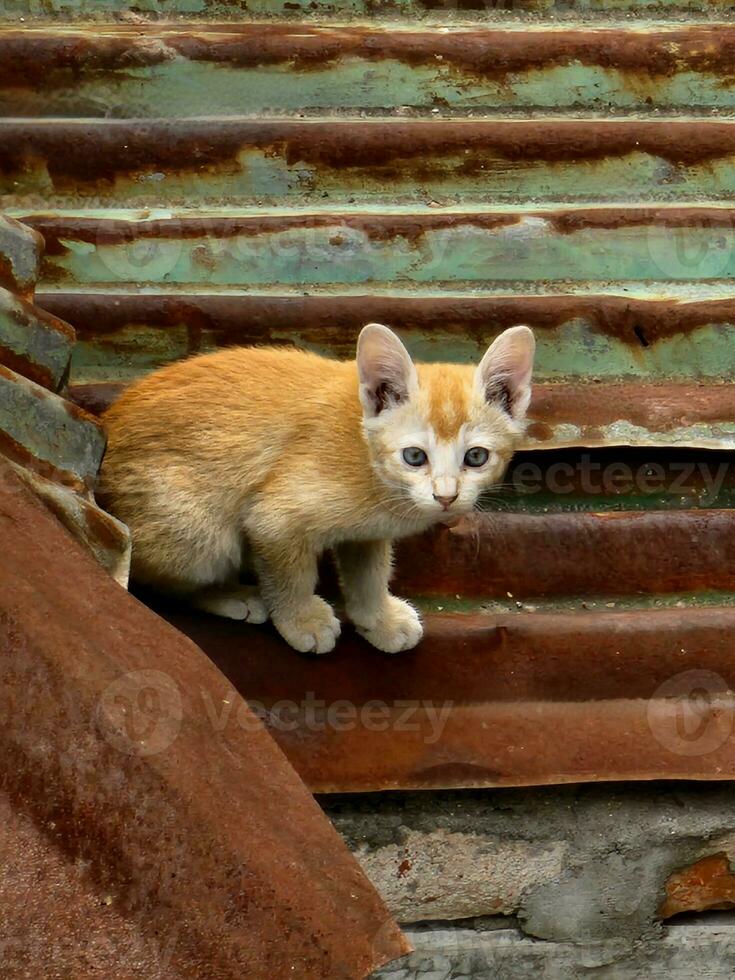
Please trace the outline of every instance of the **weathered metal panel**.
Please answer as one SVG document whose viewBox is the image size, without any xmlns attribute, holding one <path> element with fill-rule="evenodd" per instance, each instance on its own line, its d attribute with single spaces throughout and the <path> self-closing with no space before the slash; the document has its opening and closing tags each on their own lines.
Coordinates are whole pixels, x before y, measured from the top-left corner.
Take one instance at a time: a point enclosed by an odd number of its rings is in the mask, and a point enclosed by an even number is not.
<svg viewBox="0 0 735 980">
<path fill-rule="evenodd" d="M 381 119 L 247 120 L 227 117 L 223 119 L 91 120 L 0 120 L 0 207 L 198 206 L 247 204 L 290 205 L 329 198 L 334 205 L 358 202 L 449 204 L 471 199 L 482 204 L 526 200 L 633 201 L 732 200 L 735 195 L 735 120 L 676 118 L 647 119 L 498 119 L 428 120 Z"/>
<path fill-rule="evenodd" d="M 173 25 L 7 30 L 0 32 L 0 116 L 120 117 L 159 117 L 163 106 L 168 117 L 365 109 L 379 111 L 431 110 L 561 109 L 601 111 L 679 109 L 731 109 L 735 103 L 735 27 L 732 22 L 692 26 L 605 27 L 544 25 L 434 29 L 272 24 Z"/>
<path fill-rule="evenodd" d="M 78 491 L 89 492 L 93 488 L 105 448 L 105 438 L 101 423 L 71 402 L 65 400 L 0 364 L 0 454 L 44 477 Z"/>
<path fill-rule="evenodd" d="M 378 896 L 321 810 L 241 698 L 222 694 L 223 678 L 201 651 L 117 586 L 71 538 L 7 469 L 1 465 L 0 643 L 4 679 L 0 689 L 0 791 L 15 813 L 28 816 L 39 831 L 23 843 L 26 866 L 35 872 L 31 896 L 21 880 L 4 877 L 2 945 L 4 977 L 56 977 L 132 977 L 153 960 L 157 978 L 313 978 L 357 980 L 409 948 Z M 220 726 L 228 705 L 236 714 Z"/>
<path fill-rule="evenodd" d="M 13 469 L 19 479 L 27 485 L 77 541 L 84 545 L 116 582 L 124 588 L 128 586 L 131 561 L 131 536 L 128 527 L 97 506 L 92 499 L 4 458 L 3 462 Z"/>
<path fill-rule="evenodd" d="M 118 285 L 134 278 L 139 285 L 241 286 L 247 288 L 368 284 L 377 291 L 396 285 L 490 285 L 513 282 L 519 290 L 527 283 L 559 281 L 611 282 L 727 280 L 735 277 L 735 212 L 732 208 L 663 207 L 466 209 L 312 211 L 247 213 L 207 212 L 193 216 L 184 211 L 165 217 L 62 215 L 21 214 L 22 220 L 43 234 L 46 244 L 41 285 L 53 284 L 59 288 Z"/>
<path fill-rule="evenodd" d="M 734 386 L 672 384 L 668 385 L 610 384 L 602 386 L 588 385 L 545 385 L 535 387 L 533 410 L 525 444 L 529 448 L 546 447 L 661 446 L 686 446 L 713 449 L 735 449 L 735 390 Z"/>
<path fill-rule="evenodd" d="M 164 17 L 184 17 L 193 19 L 244 18 L 260 15 L 283 17 L 300 17 L 306 15 L 329 15 L 342 19 L 349 17 L 402 17 L 421 18 L 427 14 L 441 18 L 442 22 L 449 17 L 466 17 L 472 20 L 496 14 L 504 19 L 545 12 L 552 18 L 566 16 L 570 7 L 568 0 L 514 0 L 504 3 L 493 0 L 4 0 L 1 19 L 14 23 L 24 16 L 58 20 L 128 18 L 137 22 Z M 574 10 L 588 14 L 608 14 L 612 11 L 626 11 L 644 16 L 674 14 L 685 11 L 703 15 L 720 15 L 730 11 L 730 0 L 574 0 Z"/>
<path fill-rule="evenodd" d="M 428 616 L 426 637 L 417 649 L 396 658 L 377 653 L 349 632 L 333 655 L 314 660 L 287 650 L 268 627 L 243 629 L 242 624 L 210 620 L 183 612 L 163 611 L 167 618 L 194 639 L 212 657 L 236 690 L 243 692 L 307 784 L 316 792 L 352 792 L 390 789 L 536 785 L 595 780 L 682 779 L 735 779 L 735 675 L 733 671 L 735 608 L 690 608 L 669 610 Z"/>
<path fill-rule="evenodd" d="M 528 414 L 529 423 L 520 448 L 528 450 L 585 447 L 589 448 L 624 447 L 684 447 L 723 450 L 735 448 L 735 387 L 723 385 L 669 384 L 536 384 Z M 100 409 L 110 404 L 119 395 L 121 383 L 80 385 L 78 401 Z"/>
<path fill-rule="evenodd" d="M 441 527 L 429 535 L 399 543 L 394 588 L 397 594 L 440 597 L 515 600 L 543 597 L 625 596 L 735 592 L 735 512 L 731 510 L 536 514 L 486 513 L 465 518 L 452 527 Z M 666 474 L 652 469 L 642 475 L 652 484 L 663 485 Z M 565 490 L 568 471 L 557 472 L 556 485 Z M 642 478 L 639 493 L 646 491 Z M 602 479 L 601 465 L 596 475 Z"/>
<path fill-rule="evenodd" d="M 79 333 L 74 370 L 76 385 L 104 386 L 97 399 L 98 408 L 119 391 L 119 383 L 180 357 L 234 343 L 286 342 L 346 357 L 353 356 L 356 333 L 367 320 L 384 321 L 399 329 L 413 354 L 426 360 L 476 360 L 497 333 L 516 322 L 528 322 L 537 333 L 539 355 L 527 447 L 630 445 L 732 448 L 735 443 L 735 390 L 727 383 L 733 368 L 732 325 L 735 321 L 735 307 L 727 289 L 707 300 L 684 295 L 662 299 L 659 292 L 612 295 L 590 293 L 538 296 L 452 295 L 446 291 L 415 295 L 285 295 L 224 293 L 44 293 L 40 299 L 48 309 L 75 322 Z"/>
<path fill-rule="evenodd" d="M 0 287 L 27 299 L 32 297 L 35 284 L 38 278 L 43 247 L 43 239 L 30 228 L 7 216 L 0 214 Z"/>
<path fill-rule="evenodd" d="M 74 356 L 74 381 L 79 384 L 126 380 L 179 357 L 232 344 L 287 343 L 345 358 L 353 357 L 357 334 L 366 321 L 384 322 L 398 330 L 415 356 L 424 360 L 474 361 L 480 357 L 493 337 L 510 325 L 528 322 L 537 334 L 536 378 L 541 382 L 580 379 L 586 381 L 726 381 L 732 376 L 735 303 L 730 286 L 628 285 L 589 287 L 560 284 L 556 292 L 544 287 L 513 292 L 499 286 L 494 290 L 405 289 L 396 287 L 384 292 L 357 290 L 264 291 L 159 289 L 133 293 L 123 286 L 107 290 L 41 291 L 38 302 L 54 314 L 75 323 L 79 339 Z"/>
<path fill-rule="evenodd" d="M 57 391 L 67 378 L 75 337 L 73 329 L 63 321 L 26 302 L 0 287 L 0 363 L 35 382 Z"/>
</svg>

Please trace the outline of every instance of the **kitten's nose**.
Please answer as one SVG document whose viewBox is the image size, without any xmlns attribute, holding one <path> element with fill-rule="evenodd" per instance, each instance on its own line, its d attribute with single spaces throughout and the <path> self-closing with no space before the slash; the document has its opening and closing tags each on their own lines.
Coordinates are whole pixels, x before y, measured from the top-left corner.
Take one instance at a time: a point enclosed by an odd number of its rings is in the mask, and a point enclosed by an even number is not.
<svg viewBox="0 0 735 980">
<path fill-rule="evenodd" d="M 441 495 L 433 494 L 434 499 L 441 504 L 444 509 L 448 509 L 451 504 L 455 502 L 458 496 L 458 492 L 453 495 Z"/>
</svg>

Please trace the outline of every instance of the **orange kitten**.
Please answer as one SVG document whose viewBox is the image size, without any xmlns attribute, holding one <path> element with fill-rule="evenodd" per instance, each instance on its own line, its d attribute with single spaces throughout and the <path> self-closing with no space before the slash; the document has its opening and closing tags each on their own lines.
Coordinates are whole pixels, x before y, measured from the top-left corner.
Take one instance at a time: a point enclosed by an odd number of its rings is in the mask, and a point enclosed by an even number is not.
<svg viewBox="0 0 735 980">
<path fill-rule="evenodd" d="M 507 329 L 490 347 L 478 367 L 449 364 L 414 364 L 399 338 L 383 325 L 370 324 L 360 333 L 356 362 L 339 362 L 291 349 L 233 348 L 173 364 L 134 383 L 104 415 L 110 442 L 101 475 L 101 496 L 111 512 L 130 526 L 133 539 L 133 578 L 158 589 L 189 597 L 192 605 L 217 615 L 260 623 L 270 616 L 279 633 L 298 651 L 322 653 L 333 649 L 341 627 L 330 605 L 315 594 L 318 556 L 327 549 L 334 549 L 348 618 L 375 647 L 392 653 L 415 646 L 423 635 L 419 617 L 411 605 L 390 595 L 391 541 L 472 510 L 482 491 L 500 480 L 521 434 L 528 402 L 535 340 L 527 326 Z M 237 585 L 242 567 L 255 569 L 259 589 Z"/>
</svg>

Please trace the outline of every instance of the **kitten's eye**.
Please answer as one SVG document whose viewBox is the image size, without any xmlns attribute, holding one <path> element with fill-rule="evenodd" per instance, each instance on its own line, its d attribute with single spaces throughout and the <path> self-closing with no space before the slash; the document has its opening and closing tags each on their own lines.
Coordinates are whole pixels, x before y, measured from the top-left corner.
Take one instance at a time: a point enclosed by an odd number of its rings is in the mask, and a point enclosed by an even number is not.
<svg viewBox="0 0 735 980">
<path fill-rule="evenodd" d="M 418 447 L 409 447 L 404 449 L 402 454 L 404 462 L 413 467 L 421 467 L 427 462 L 428 458 L 426 452 L 422 449 Z"/>
<path fill-rule="evenodd" d="M 471 467 L 479 467 L 484 465 L 489 459 L 489 451 L 483 447 L 473 447 L 465 453 L 464 462 L 465 465 Z"/>
</svg>

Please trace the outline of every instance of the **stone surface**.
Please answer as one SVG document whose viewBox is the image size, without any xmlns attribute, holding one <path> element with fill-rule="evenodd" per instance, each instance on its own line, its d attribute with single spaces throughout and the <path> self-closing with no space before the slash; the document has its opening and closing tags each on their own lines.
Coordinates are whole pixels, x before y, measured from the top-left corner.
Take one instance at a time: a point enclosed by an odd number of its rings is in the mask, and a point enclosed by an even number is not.
<svg viewBox="0 0 735 980">
<path fill-rule="evenodd" d="M 57 391 L 63 384 L 67 376 L 75 339 L 74 330 L 63 321 L 22 300 L 5 289 L 0 288 L 0 363 L 42 386 Z"/>
<path fill-rule="evenodd" d="M 539 942 L 524 936 L 518 929 L 510 927 L 494 929 L 480 923 L 479 928 L 414 928 L 406 932 L 416 952 L 372 974 L 375 980 L 522 980 L 539 977 L 545 980 L 575 980 L 588 977 L 597 980 L 650 980 L 655 977 L 670 980 L 730 980 L 735 972 L 735 918 L 728 916 L 711 919 L 703 917 L 685 924 L 669 927 L 659 940 L 639 943 L 632 949 L 613 940 L 599 941 L 582 945 L 566 942 Z"/>
<path fill-rule="evenodd" d="M 400 922 L 454 920 L 500 913 L 516 916 L 519 926 L 530 936 L 555 942 L 591 943 L 612 940 L 628 945 L 661 935 L 661 916 L 669 877 L 711 855 L 735 856 L 735 787 L 729 784 L 669 784 L 641 786 L 596 785 L 528 790 L 494 790 L 459 793 L 442 792 L 323 798 L 321 803 Z M 696 894 L 689 902 L 681 900 L 673 911 L 701 909 Z"/>
</svg>

